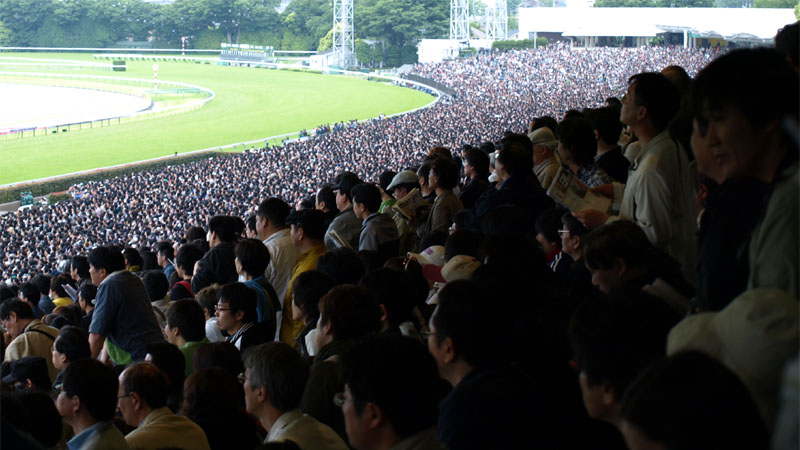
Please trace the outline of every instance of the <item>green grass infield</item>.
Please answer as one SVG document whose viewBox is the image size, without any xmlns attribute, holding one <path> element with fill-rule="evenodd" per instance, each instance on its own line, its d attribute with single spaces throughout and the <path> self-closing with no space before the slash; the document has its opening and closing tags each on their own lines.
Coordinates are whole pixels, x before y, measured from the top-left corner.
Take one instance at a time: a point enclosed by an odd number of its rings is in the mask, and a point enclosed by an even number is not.
<svg viewBox="0 0 800 450">
<path fill-rule="evenodd" d="M 160 117 L 98 128 L 84 129 L 32 137 L 0 139 L 0 185 L 133 162 L 164 156 L 255 140 L 313 128 L 322 124 L 394 114 L 423 106 L 433 101 L 432 96 L 415 90 L 348 77 L 283 70 L 261 69 L 181 62 L 159 61 L 158 80 L 188 83 L 212 90 L 216 97 L 200 109 L 165 117 Z M 0 71 L 39 72 L 124 77 L 151 79 L 153 61 L 127 61 L 127 71 L 118 72 L 83 69 L 46 69 L 39 67 L 16 68 L 0 65 Z M 93 59 L 91 54 L 43 53 L 12 53 L 2 52 L 0 56 L 75 60 L 107 63 L 111 61 Z"/>
</svg>

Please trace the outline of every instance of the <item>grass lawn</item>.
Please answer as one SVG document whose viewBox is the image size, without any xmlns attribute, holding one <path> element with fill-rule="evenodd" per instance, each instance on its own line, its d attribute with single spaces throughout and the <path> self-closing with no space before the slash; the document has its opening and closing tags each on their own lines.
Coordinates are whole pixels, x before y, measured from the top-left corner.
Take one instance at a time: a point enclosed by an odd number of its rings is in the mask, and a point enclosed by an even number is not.
<svg viewBox="0 0 800 450">
<path fill-rule="evenodd" d="M 313 128 L 321 124 L 374 117 L 382 113 L 389 115 L 422 106 L 432 101 L 433 97 L 415 90 L 345 77 L 297 72 L 159 61 L 159 80 L 183 82 L 205 87 L 215 92 L 216 97 L 201 109 L 169 117 L 152 119 L 106 127 L 18 139 L 0 140 L 0 185 L 141 160 L 241 142 Z M 127 72 L 108 72 L 93 70 L 68 70 L 63 73 L 152 79 L 152 61 L 128 61 Z M 106 62 L 92 59 L 91 54 L 0 53 L 3 57 L 14 56 Z M 24 71 L 45 72 L 39 68 L 30 68 Z M 12 71 L 3 65 L 0 71 Z"/>
</svg>

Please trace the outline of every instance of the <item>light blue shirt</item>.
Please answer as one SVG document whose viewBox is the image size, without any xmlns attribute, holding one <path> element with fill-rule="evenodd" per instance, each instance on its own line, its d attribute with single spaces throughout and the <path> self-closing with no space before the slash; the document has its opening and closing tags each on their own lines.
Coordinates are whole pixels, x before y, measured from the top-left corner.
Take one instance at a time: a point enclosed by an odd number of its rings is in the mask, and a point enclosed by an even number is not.
<svg viewBox="0 0 800 450">
<path fill-rule="evenodd" d="M 71 450 L 123 450 L 130 449 L 121 432 L 109 421 L 98 422 L 84 430 L 67 442 L 67 447 Z"/>
</svg>

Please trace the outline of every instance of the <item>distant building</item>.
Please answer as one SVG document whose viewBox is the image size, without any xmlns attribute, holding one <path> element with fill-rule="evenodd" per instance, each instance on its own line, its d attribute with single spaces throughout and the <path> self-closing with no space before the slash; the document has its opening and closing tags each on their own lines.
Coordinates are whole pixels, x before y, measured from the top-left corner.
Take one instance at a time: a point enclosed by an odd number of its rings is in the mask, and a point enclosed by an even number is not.
<svg viewBox="0 0 800 450">
<path fill-rule="evenodd" d="M 653 38 L 662 37 L 664 44 L 691 47 L 726 45 L 731 42 L 740 45 L 759 45 L 771 42 L 778 29 L 796 21 L 792 9 L 742 8 L 601 8 L 587 7 L 586 0 L 570 0 L 570 4 L 581 4 L 581 7 L 555 8 L 519 8 L 519 28 L 518 39 L 531 39 L 544 36 L 550 41 L 569 41 L 576 45 L 585 47 L 606 46 L 647 46 Z"/>
</svg>

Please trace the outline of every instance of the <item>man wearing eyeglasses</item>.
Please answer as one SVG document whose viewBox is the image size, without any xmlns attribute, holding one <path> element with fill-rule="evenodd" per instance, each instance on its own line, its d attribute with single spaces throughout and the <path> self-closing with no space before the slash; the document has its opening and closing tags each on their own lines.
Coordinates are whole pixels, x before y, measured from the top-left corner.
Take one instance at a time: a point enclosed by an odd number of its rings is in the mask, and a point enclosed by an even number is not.
<svg viewBox="0 0 800 450">
<path fill-rule="evenodd" d="M 166 405 L 168 390 L 167 377 L 150 363 L 136 363 L 128 368 L 120 375 L 117 399 L 120 412 L 125 422 L 137 428 L 124 437 L 131 449 L 154 450 L 164 448 L 181 448 L 197 450 L 209 450 L 209 444 L 203 429 L 186 417 L 173 414 Z"/>
<path fill-rule="evenodd" d="M 309 367 L 296 350 L 281 342 L 271 342 L 250 348 L 244 355 L 245 372 L 240 378 L 243 384 L 247 411 L 257 417 L 264 428 L 269 431 L 264 443 L 291 440 L 304 449 L 335 450 L 346 450 L 347 446 L 334 430 L 310 416 L 302 413 L 299 408 L 305 385 L 309 375 Z"/>
<path fill-rule="evenodd" d="M 219 328 L 228 334 L 227 341 L 233 344 L 241 351 L 249 347 L 271 341 L 274 337 L 269 331 L 265 325 L 257 322 L 257 306 L 256 293 L 244 284 L 236 282 L 224 286 L 219 293 L 218 302 L 215 306 L 215 314 Z"/>
</svg>

